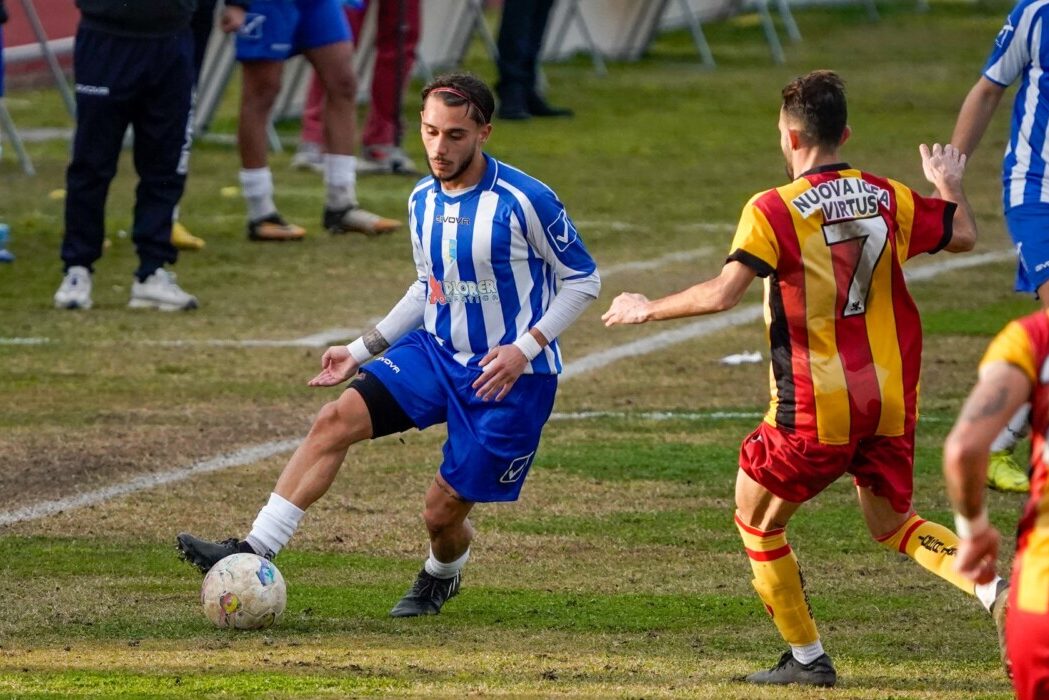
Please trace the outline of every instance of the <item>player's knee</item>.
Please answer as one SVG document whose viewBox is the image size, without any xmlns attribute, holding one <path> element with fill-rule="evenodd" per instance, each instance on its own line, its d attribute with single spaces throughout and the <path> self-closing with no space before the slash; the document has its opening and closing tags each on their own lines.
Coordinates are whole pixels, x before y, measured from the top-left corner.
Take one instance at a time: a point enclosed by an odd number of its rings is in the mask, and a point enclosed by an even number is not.
<svg viewBox="0 0 1049 700">
<path fill-rule="evenodd" d="M 254 113 L 263 113 L 267 114 L 275 103 L 281 88 L 281 82 L 277 80 L 267 80 L 261 79 L 253 82 L 249 91 L 246 86 L 242 96 L 242 109 Z"/>
<path fill-rule="evenodd" d="M 355 103 L 357 95 L 358 86 L 356 77 L 352 71 L 345 71 L 331 78 L 326 87 L 329 99 L 338 99 Z"/>
<path fill-rule="evenodd" d="M 316 437 L 337 448 L 344 448 L 357 441 L 355 427 L 351 418 L 347 416 L 338 401 L 331 401 L 322 408 L 315 419 L 310 435 Z"/>
<path fill-rule="evenodd" d="M 431 539 L 438 538 L 457 524 L 453 522 L 446 510 L 427 506 L 423 511 L 422 516 L 429 535 Z"/>
</svg>

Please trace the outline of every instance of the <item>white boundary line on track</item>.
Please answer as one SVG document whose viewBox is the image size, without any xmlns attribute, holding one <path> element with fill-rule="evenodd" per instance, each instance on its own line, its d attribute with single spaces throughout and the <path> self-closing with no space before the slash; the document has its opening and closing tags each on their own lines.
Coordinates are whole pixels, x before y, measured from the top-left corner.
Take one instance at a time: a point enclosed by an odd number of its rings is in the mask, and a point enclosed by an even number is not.
<svg viewBox="0 0 1049 700">
<path fill-rule="evenodd" d="M 294 450 L 302 439 L 293 439 L 256 445 L 164 472 L 139 476 L 124 482 L 67 498 L 40 502 L 23 508 L 0 512 L 0 526 L 41 518 L 64 511 L 97 504 L 136 492 L 179 481 L 198 475 L 244 465 Z M 621 359 L 647 354 L 670 346 L 755 320 L 762 316 L 762 306 L 757 304 L 698 320 L 672 330 L 659 333 L 631 343 L 592 353 L 574 361 L 561 376 L 566 380 L 601 368 Z M 945 272 L 969 268 L 1014 258 L 1012 250 L 992 252 L 950 259 L 916 268 L 907 277 L 909 281 L 929 280 Z M 563 420 L 571 420 L 574 414 L 556 414 Z M 743 417 L 743 412 L 720 414 Z"/>
</svg>

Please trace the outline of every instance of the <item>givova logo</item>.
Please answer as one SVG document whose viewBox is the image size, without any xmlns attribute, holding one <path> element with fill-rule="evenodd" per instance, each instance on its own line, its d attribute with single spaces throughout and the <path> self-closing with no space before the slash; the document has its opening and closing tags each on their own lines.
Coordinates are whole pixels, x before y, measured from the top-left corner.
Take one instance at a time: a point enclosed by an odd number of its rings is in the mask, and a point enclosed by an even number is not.
<svg viewBox="0 0 1049 700">
<path fill-rule="evenodd" d="M 562 208 L 556 220 L 546 228 L 547 235 L 560 252 L 563 252 L 578 239 L 578 235 L 573 223 L 567 215 L 567 214 Z"/>
<path fill-rule="evenodd" d="M 428 283 L 429 292 L 428 297 L 428 303 L 433 304 L 464 303 L 476 303 L 492 301 L 498 301 L 499 297 L 495 281 L 490 279 L 475 281 L 449 280 L 443 281 L 437 280 L 431 273 Z"/>
</svg>

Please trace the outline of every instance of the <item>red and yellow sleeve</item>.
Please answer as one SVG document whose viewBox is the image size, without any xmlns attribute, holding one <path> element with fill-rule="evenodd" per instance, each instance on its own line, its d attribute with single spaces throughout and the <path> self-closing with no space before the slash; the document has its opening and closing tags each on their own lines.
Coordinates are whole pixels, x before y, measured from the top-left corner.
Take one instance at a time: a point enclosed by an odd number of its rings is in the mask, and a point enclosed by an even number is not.
<svg viewBox="0 0 1049 700">
<path fill-rule="evenodd" d="M 752 198 L 744 208 L 731 245 L 728 261 L 737 261 L 751 268 L 761 277 L 766 277 L 775 270 L 779 259 L 779 246 L 774 232 L 767 218 L 758 205 L 758 200 L 768 193 L 760 193 Z"/>
<path fill-rule="evenodd" d="M 921 253 L 936 253 L 949 243 L 953 230 L 953 217 L 957 204 L 942 199 L 931 197 L 925 197 L 898 182 L 890 180 L 896 195 L 898 232 L 896 240 L 901 261 L 905 261 Z"/>
<path fill-rule="evenodd" d="M 1006 326 L 995 338 L 990 344 L 980 363 L 980 369 L 997 362 L 1006 362 L 1015 366 L 1022 371 L 1033 384 L 1037 382 L 1037 374 L 1035 366 L 1035 355 L 1033 343 L 1027 331 L 1019 321 L 1013 321 Z"/>
</svg>

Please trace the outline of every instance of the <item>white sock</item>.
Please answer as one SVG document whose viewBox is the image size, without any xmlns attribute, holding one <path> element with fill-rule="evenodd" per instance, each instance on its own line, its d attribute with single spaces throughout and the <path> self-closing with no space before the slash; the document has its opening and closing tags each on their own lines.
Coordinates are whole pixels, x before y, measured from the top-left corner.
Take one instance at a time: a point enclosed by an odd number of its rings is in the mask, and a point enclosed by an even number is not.
<svg viewBox="0 0 1049 700">
<path fill-rule="evenodd" d="M 1030 410 L 1030 403 L 1025 403 L 1020 407 L 1009 421 L 1007 425 L 994 440 L 990 447 L 990 452 L 998 452 L 1010 450 L 1015 446 L 1017 442 L 1027 434 L 1028 426 L 1028 417 Z"/>
<path fill-rule="evenodd" d="M 976 584 L 974 593 L 982 605 L 990 612 L 996 597 L 998 584 L 1002 579 L 997 576 L 991 581 L 984 584 Z"/>
<path fill-rule="evenodd" d="M 356 157 L 351 155 L 343 155 L 327 153 L 324 156 L 324 177 L 327 188 L 326 201 L 326 207 L 330 209 L 340 209 L 357 205 L 356 184 Z"/>
<path fill-rule="evenodd" d="M 805 645 L 791 645 L 792 655 L 800 664 L 809 664 L 825 653 L 821 642 L 818 638 L 815 642 Z"/>
<path fill-rule="evenodd" d="M 470 552 L 468 548 L 464 554 L 453 562 L 447 563 L 441 562 L 436 559 L 431 548 L 429 556 L 424 565 L 425 570 L 431 575 L 435 577 L 444 579 L 453 577 L 461 570 L 469 558 Z"/>
<path fill-rule="evenodd" d="M 289 501 L 275 493 L 271 493 L 268 503 L 261 509 L 246 540 L 253 549 L 261 555 L 271 554 L 275 556 L 284 547 L 295 532 L 305 512 Z"/>
<path fill-rule="evenodd" d="M 239 176 L 243 195 L 247 203 L 249 220 L 257 221 L 277 212 L 273 197 L 274 189 L 271 170 L 267 167 L 253 169 L 240 169 Z"/>
</svg>

